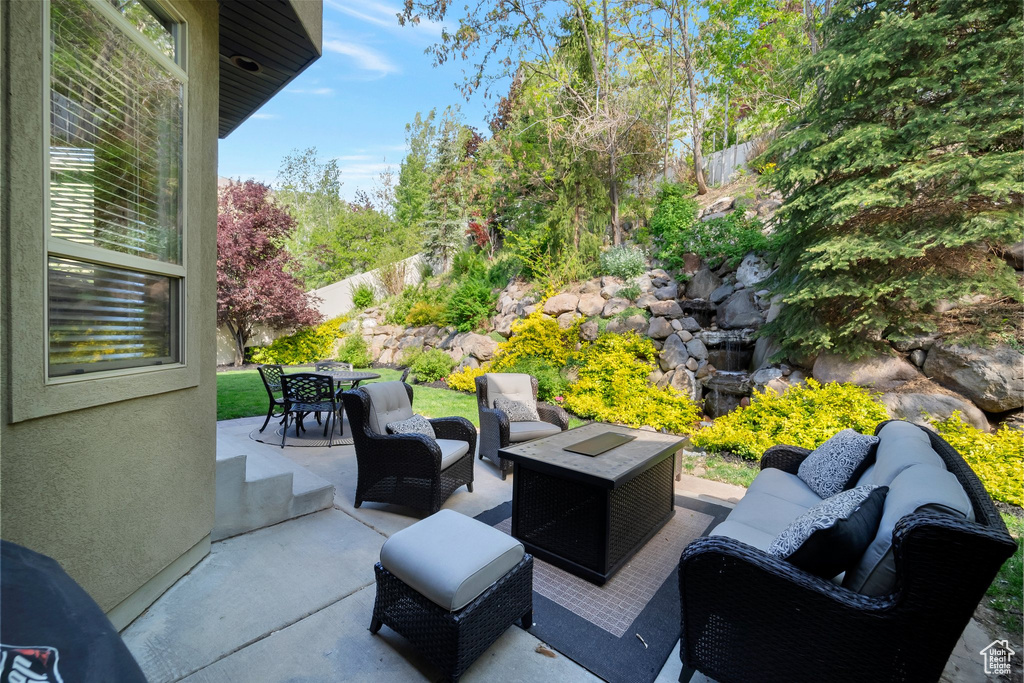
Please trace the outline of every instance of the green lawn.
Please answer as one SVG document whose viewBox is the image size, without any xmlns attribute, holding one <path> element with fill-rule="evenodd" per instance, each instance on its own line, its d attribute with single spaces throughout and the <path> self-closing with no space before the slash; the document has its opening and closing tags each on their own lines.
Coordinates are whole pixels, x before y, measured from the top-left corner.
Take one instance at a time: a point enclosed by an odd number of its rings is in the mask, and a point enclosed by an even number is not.
<svg viewBox="0 0 1024 683">
<path fill-rule="evenodd" d="M 1024 518 L 1003 513 L 1002 516 L 1011 534 L 1017 542 L 1017 549 L 1014 555 L 1006 561 L 987 593 L 990 598 L 989 604 L 997 613 L 1002 626 L 1010 632 L 1019 632 L 1024 604 L 1024 546 Z"/>
<path fill-rule="evenodd" d="M 217 373 L 217 420 L 256 416 L 265 416 L 268 406 L 267 395 L 257 370 L 233 370 Z M 470 420 L 475 426 L 479 427 L 476 396 L 450 390 L 414 385 L 414 411 L 427 417 L 461 416 Z M 399 380 L 401 371 L 388 369 L 368 370 L 382 375 L 378 381 Z M 578 427 L 586 422 L 570 415 L 570 427 Z"/>
<path fill-rule="evenodd" d="M 254 416 L 265 416 L 268 406 L 267 394 L 256 370 L 234 370 L 217 373 L 217 419 L 222 420 Z M 468 419 L 478 427 L 478 417 L 475 396 L 437 388 L 414 386 L 414 408 L 416 412 L 428 417 L 443 417 L 457 415 Z M 389 369 L 369 370 L 380 374 L 382 378 L 373 381 L 388 381 L 400 379 L 401 372 Z"/>
</svg>

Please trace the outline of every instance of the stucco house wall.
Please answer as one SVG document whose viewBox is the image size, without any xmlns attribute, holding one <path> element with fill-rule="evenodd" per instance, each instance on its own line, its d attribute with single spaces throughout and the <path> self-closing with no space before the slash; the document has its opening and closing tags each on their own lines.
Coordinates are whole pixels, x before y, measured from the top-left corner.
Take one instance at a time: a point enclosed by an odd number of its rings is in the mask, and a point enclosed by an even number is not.
<svg viewBox="0 0 1024 683">
<path fill-rule="evenodd" d="M 188 102 L 185 181 L 186 210 L 185 366 L 105 378 L 89 377 L 55 386 L 45 381 L 45 260 L 43 158 L 49 137 L 42 111 L 48 85 L 44 77 L 44 2 L 0 2 L 3 86 L 1 125 L 3 150 L 0 263 L 0 445 L 0 536 L 57 559 L 121 628 L 208 552 L 214 517 L 216 397 L 215 385 L 216 185 L 218 113 L 218 2 L 176 0 L 168 3 L 187 24 Z"/>
</svg>

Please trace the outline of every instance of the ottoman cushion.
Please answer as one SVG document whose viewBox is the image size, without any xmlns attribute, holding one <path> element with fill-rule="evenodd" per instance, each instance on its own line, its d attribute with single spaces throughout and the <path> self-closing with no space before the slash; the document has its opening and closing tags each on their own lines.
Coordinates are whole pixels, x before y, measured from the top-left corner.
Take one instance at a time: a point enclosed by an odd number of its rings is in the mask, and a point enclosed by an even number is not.
<svg viewBox="0 0 1024 683">
<path fill-rule="evenodd" d="M 451 510 L 443 510 L 391 536 L 381 549 L 380 561 L 385 568 L 422 595 L 448 611 L 456 611 L 464 607 L 517 565 L 523 558 L 525 550 L 519 541 L 483 523 Z"/>
</svg>

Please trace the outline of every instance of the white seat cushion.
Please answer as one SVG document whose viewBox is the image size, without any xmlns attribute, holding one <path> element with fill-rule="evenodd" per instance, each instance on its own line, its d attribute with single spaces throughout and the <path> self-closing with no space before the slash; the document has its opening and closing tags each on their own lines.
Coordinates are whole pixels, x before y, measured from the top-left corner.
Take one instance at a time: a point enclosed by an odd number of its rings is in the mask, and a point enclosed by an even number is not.
<svg viewBox="0 0 1024 683">
<path fill-rule="evenodd" d="M 521 402 L 536 408 L 536 400 L 533 393 L 531 375 L 519 373 L 486 373 L 486 379 L 488 407 L 494 408 L 494 400 L 499 397 Z"/>
<path fill-rule="evenodd" d="M 376 382 L 360 387 L 370 396 L 370 409 L 367 418 L 370 429 L 377 434 L 387 434 L 386 425 L 393 422 L 403 421 L 413 416 L 412 408 L 407 391 L 403 382 Z"/>
<path fill-rule="evenodd" d="M 895 525 L 902 517 L 923 509 L 938 511 L 974 521 L 973 506 L 956 476 L 942 468 L 934 467 L 929 464 L 919 464 L 904 469 L 890 483 L 885 502 L 883 515 L 874 539 L 857 564 L 848 571 L 843 585 L 862 594 L 876 596 L 888 594 L 895 588 L 896 572 L 892 543 L 892 536 Z"/>
<path fill-rule="evenodd" d="M 519 541 L 483 523 L 451 510 L 441 511 L 394 534 L 383 545 L 380 555 L 381 564 L 389 571 L 422 595 L 447 611 L 456 611 L 468 604 L 518 564 L 526 552 Z"/>
<path fill-rule="evenodd" d="M 510 442 L 517 443 L 553 435 L 562 432 L 558 426 L 542 421 L 528 421 L 526 422 L 510 422 L 509 427 L 509 436 Z"/>
<path fill-rule="evenodd" d="M 894 421 L 885 425 L 879 433 L 879 442 L 876 452 L 875 464 L 862 475 L 856 485 L 866 485 L 889 486 L 901 472 L 910 467 L 921 464 L 932 466 L 944 471 L 945 465 L 941 458 L 931 447 L 929 437 L 920 427 L 907 422 Z"/>
<path fill-rule="evenodd" d="M 809 508 L 823 501 L 807 484 L 796 475 L 774 468 L 768 468 L 759 472 L 749 488 L 749 491 L 772 495 L 787 501 Z"/>
<path fill-rule="evenodd" d="M 755 529 L 745 524 L 731 521 L 727 519 L 715 527 L 709 536 L 725 536 L 747 544 L 764 551 L 770 546 L 774 539 L 775 535 Z"/>
<path fill-rule="evenodd" d="M 748 490 L 727 518 L 728 521 L 744 524 L 760 531 L 776 536 L 784 530 L 793 521 L 812 507 L 789 501 L 770 494 L 762 493 Z"/>
<path fill-rule="evenodd" d="M 469 445 L 466 441 L 446 439 L 436 439 L 436 442 L 440 448 L 442 453 L 441 470 L 445 469 L 465 455 L 468 451 Z"/>
</svg>

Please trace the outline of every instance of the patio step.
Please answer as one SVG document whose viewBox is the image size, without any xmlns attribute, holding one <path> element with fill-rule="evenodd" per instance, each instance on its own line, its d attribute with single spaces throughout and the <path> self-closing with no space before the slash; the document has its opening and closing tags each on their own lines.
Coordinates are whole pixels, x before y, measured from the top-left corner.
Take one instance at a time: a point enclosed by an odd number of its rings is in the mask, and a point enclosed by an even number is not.
<svg viewBox="0 0 1024 683">
<path fill-rule="evenodd" d="M 255 451 L 241 455 L 219 447 L 217 453 L 216 476 L 215 524 L 210 539 L 216 541 L 331 507 L 334 499 L 334 486 L 283 456 L 271 452 Z"/>
</svg>

